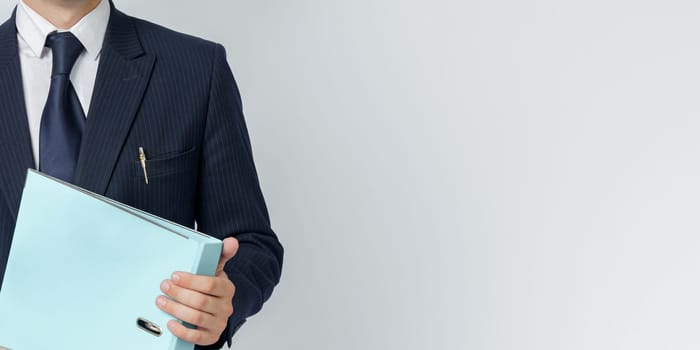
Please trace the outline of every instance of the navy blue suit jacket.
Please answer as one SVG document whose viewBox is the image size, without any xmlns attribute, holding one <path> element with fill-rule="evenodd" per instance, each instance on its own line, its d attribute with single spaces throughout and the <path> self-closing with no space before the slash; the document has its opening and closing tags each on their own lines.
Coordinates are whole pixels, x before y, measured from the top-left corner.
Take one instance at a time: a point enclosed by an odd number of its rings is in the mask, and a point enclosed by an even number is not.
<svg viewBox="0 0 700 350">
<path fill-rule="evenodd" d="M 270 225 L 267 211 L 258 181 L 238 90 L 221 45 L 175 32 L 119 12 L 113 6 L 100 59 L 95 86 L 77 166 L 75 183 L 84 188 L 190 227 L 197 225 L 199 230 L 220 238 L 234 236 L 240 241 L 239 253 L 224 268 L 237 288 L 233 301 L 234 313 L 218 344 L 198 349 L 219 349 L 248 317 L 259 311 L 280 279 L 283 249 Z M 15 20 L 14 15 L 0 27 L 0 170 L 0 283 L 3 277 L 27 168 L 34 168 L 21 76 Z M 138 158 L 138 147 L 143 147 L 148 157 L 149 185 L 145 184 Z"/>
</svg>

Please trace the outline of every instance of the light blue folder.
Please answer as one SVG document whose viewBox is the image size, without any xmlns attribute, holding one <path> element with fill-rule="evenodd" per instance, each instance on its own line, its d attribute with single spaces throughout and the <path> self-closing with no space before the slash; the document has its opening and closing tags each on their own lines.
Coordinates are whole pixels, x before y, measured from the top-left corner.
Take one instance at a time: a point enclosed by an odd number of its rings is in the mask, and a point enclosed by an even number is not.
<svg viewBox="0 0 700 350">
<path fill-rule="evenodd" d="M 168 278 L 175 271 L 186 271 L 199 274 L 214 275 L 223 244 L 216 239 L 30 170 L 25 185 L 5 276 L 0 295 L 0 346 L 15 350 L 36 350 L 43 349 L 76 350 L 90 349 L 111 350 L 141 349 L 156 350 L 192 350 L 194 346 L 178 339 L 168 331 L 166 323 L 173 317 L 157 309 L 155 302 L 161 281 Z"/>
</svg>

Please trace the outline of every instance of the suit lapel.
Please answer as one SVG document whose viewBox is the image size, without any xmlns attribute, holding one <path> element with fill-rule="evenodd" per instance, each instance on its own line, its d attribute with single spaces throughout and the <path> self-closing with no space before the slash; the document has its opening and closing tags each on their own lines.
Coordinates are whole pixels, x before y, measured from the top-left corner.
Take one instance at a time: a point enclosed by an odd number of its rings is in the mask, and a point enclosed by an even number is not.
<svg viewBox="0 0 700 350">
<path fill-rule="evenodd" d="M 75 183 L 79 186 L 100 194 L 105 193 L 121 150 L 140 106 L 155 62 L 155 57 L 144 52 L 131 18 L 112 8 L 111 16 L 102 50 L 90 109 L 88 113 L 85 132 L 77 165 Z"/>
<path fill-rule="evenodd" d="M 27 169 L 35 167 L 33 157 L 23 89 L 15 20 L 15 13 L 12 17 L 0 27 L 0 179 L 0 193 L 11 209 L 13 217 L 16 217 Z"/>
</svg>

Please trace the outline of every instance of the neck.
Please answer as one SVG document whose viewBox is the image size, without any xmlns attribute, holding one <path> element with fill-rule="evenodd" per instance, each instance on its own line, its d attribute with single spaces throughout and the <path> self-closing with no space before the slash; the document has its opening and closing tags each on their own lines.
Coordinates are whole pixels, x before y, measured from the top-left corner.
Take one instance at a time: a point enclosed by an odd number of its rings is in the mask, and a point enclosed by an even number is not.
<svg viewBox="0 0 700 350">
<path fill-rule="evenodd" d="M 68 30 L 77 23 L 86 15 L 96 8 L 99 4 L 101 0 L 20 0 L 59 29 Z"/>
</svg>

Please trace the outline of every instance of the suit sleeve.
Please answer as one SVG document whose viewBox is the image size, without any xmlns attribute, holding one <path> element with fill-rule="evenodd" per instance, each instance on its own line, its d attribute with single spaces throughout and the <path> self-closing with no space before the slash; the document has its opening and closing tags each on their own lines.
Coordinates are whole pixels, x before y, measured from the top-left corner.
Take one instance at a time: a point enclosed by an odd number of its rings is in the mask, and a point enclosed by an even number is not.
<svg viewBox="0 0 700 350">
<path fill-rule="evenodd" d="M 283 256 L 283 249 L 271 227 L 267 210 L 256 173 L 250 142 L 242 110 L 241 98 L 231 70 L 226 60 L 225 48 L 219 44 L 215 45 L 206 125 L 202 141 L 196 217 L 199 230 L 219 238 L 234 237 L 239 241 L 238 254 L 225 265 L 225 271 L 236 286 L 236 292 L 233 299 L 234 313 L 228 321 L 228 326 L 217 343 L 206 347 L 196 347 L 201 350 L 220 349 L 226 342 L 230 343 L 235 331 L 245 322 L 246 318 L 258 312 L 264 303 L 271 295 L 280 278 Z"/>
</svg>

